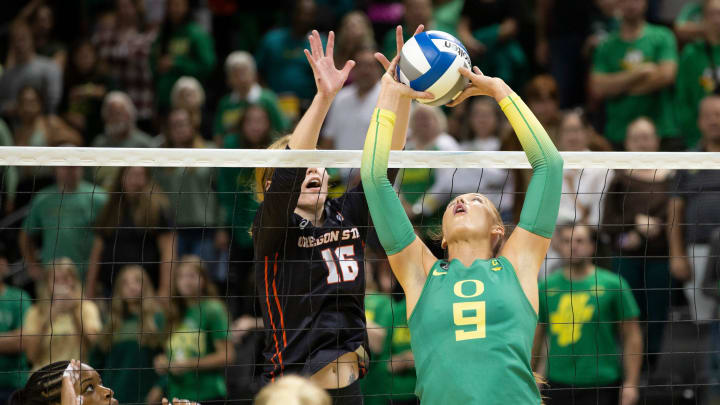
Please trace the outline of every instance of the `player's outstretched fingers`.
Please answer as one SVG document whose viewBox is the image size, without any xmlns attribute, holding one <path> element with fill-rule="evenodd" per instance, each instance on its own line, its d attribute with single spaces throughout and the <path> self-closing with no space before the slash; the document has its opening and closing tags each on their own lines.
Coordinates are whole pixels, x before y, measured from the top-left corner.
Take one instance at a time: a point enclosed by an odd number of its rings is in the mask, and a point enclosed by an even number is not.
<svg viewBox="0 0 720 405">
<path fill-rule="evenodd" d="M 303 50 L 309 63 L 314 74 L 315 76 L 317 72 L 317 65 L 316 67 L 315 61 L 311 53 L 311 52 L 306 49 Z"/>
<path fill-rule="evenodd" d="M 356 63 L 354 60 L 348 60 L 345 65 L 341 71 L 341 75 L 343 80 L 343 83 L 347 79 L 351 70 L 352 70 Z"/>
<path fill-rule="evenodd" d="M 383 67 L 383 69 L 387 71 L 390 65 L 390 61 L 381 53 L 377 52 L 373 54 L 375 58 Z"/>
<path fill-rule="evenodd" d="M 323 57 L 324 54 L 322 48 L 322 43 L 320 39 L 319 33 L 314 29 L 309 37 L 309 41 L 313 58 L 316 60 Z"/>
<path fill-rule="evenodd" d="M 325 55 L 330 58 L 333 58 L 334 48 L 334 44 L 335 36 L 333 31 L 329 31 L 328 38 L 327 42 Z"/>
</svg>

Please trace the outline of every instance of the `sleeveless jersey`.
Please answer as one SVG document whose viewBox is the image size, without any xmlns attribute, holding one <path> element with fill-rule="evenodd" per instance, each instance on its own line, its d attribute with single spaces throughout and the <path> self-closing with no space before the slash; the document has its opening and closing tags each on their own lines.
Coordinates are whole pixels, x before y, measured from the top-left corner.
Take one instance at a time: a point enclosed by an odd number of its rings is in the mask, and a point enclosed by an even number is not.
<svg viewBox="0 0 720 405">
<path fill-rule="evenodd" d="M 257 211 L 253 227 L 256 284 L 265 327 L 264 365 L 262 383 L 267 383 L 284 374 L 312 375 L 343 354 L 356 351 L 362 345 L 368 353 L 364 302 L 365 288 L 364 251 L 370 223 L 369 212 L 361 184 L 349 190 L 339 198 L 326 200 L 324 209 L 325 223 L 317 227 L 311 222 L 294 213 L 306 169 L 276 168 L 273 174 L 271 185 Z M 362 360 L 359 365 L 362 377 L 366 366 Z M 376 237 L 371 237 L 369 243 L 374 246 Z"/>
<path fill-rule="evenodd" d="M 505 257 L 486 260 L 476 260 L 467 268 L 458 260 L 436 262 L 429 273 L 423 290 L 409 321 L 412 348 L 417 372 L 416 393 L 424 405 L 445 404 L 521 405 L 540 404 L 541 400 L 530 365 L 532 345 L 537 321 L 537 316 L 520 285 L 514 269 Z"/>
</svg>

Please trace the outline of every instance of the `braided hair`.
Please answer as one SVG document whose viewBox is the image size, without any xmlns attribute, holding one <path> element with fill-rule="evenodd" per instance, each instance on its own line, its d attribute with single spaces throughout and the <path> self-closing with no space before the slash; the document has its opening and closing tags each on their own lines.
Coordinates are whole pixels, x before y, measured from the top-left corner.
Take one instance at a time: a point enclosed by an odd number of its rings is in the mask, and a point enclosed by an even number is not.
<svg viewBox="0 0 720 405">
<path fill-rule="evenodd" d="M 32 374 L 23 388 L 13 392 L 8 401 L 8 405 L 46 405 L 61 402 L 61 393 L 63 374 L 71 361 L 59 361 L 50 364 L 39 369 Z"/>
</svg>

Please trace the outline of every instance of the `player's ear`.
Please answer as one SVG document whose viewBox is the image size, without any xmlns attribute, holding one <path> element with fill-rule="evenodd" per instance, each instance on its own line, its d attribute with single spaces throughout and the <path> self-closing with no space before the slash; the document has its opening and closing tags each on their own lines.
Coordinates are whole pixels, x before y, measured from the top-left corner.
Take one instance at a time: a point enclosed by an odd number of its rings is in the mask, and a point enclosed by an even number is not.
<svg viewBox="0 0 720 405">
<path fill-rule="evenodd" d="M 267 180 L 265 183 L 265 188 L 264 186 L 265 191 L 268 191 L 270 187 L 271 183 L 271 180 Z"/>
<path fill-rule="evenodd" d="M 443 236 L 441 243 L 441 248 L 443 249 L 447 249 L 448 244 L 445 238 Z"/>
</svg>

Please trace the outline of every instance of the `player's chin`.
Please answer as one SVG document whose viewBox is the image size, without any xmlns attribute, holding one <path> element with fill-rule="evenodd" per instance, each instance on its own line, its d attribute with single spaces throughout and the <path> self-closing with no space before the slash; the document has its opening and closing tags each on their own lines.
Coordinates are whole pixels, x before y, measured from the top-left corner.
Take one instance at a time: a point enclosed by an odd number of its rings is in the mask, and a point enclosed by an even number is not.
<svg viewBox="0 0 720 405">
<path fill-rule="evenodd" d="M 314 209 L 319 205 L 324 205 L 327 197 L 327 192 L 323 192 L 318 189 L 314 191 L 308 191 L 302 194 L 298 201 L 297 206 L 302 209 Z"/>
</svg>

